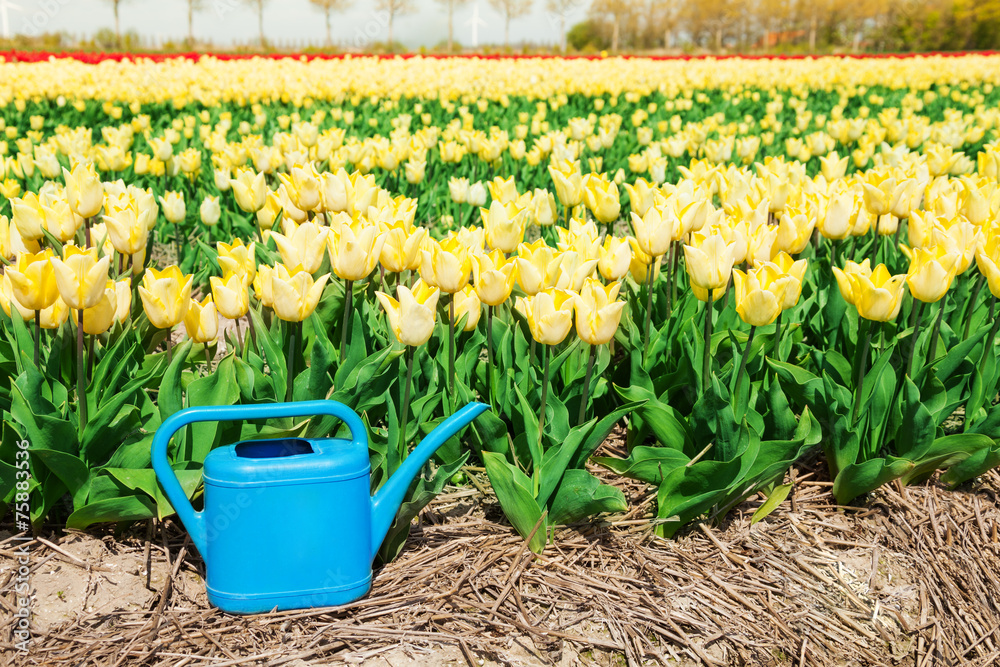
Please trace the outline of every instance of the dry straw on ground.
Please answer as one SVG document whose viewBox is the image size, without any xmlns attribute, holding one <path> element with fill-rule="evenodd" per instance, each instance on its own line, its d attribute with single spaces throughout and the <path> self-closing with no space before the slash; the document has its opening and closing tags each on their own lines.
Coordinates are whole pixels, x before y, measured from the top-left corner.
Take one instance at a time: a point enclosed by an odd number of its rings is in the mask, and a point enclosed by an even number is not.
<svg viewBox="0 0 1000 667">
<path fill-rule="evenodd" d="M 932 483 L 914 488 L 884 487 L 859 508 L 835 508 L 823 470 L 816 464 L 795 469 L 794 495 L 766 520 L 751 527 L 750 516 L 762 498 L 748 500 L 722 526 L 697 525 L 672 542 L 652 538 L 649 521 L 655 495 L 646 486 L 620 481 L 634 509 L 604 522 L 561 529 L 543 555 L 535 556 L 502 520 L 492 495 L 470 487 L 442 495 L 424 512 L 402 556 L 377 572 L 372 593 L 356 603 L 332 610 L 282 612 L 252 617 L 230 617 L 207 606 L 200 578 L 204 567 L 176 523 L 168 521 L 146 537 L 145 528 L 120 540 L 79 535 L 51 536 L 33 543 L 37 632 L 30 656 L 14 655 L 8 632 L 13 612 L 11 542 L 0 544 L 0 604 L 4 609 L 1 662 L 42 665 L 161 665 L 165 666 L 306 665 L 342 662 L 370 665 L 596 664 L 823 665 L 992 665 L 1000 663 L 1000 472 L 954 493 Z"/>
</svg>

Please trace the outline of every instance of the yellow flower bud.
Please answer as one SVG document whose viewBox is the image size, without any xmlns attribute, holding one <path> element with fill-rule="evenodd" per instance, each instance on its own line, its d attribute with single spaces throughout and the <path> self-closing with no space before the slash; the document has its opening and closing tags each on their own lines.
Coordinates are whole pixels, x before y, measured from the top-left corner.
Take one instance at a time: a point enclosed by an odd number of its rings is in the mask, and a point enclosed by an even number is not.
<svg viewBox="0 0 1000 667">
<path fill-rule="evenodd" d="M 212 295 L 207 295 L 200 303 L 194 299 L 190 299 L 188 310 L 184 318 L 184 325 L 187 335 L 197 343 L 205 344 L 215 341 L 218 335 L 218 314 Z"/>
<path fill-rule="evenodd" d="M 95 306 L 103 295 L 108 276 L 110 259 L 106 256 L 98 260 L 96 248 L 84 250 L 73 246 L 64 246 L 64 260 L 56 257 L 51 258 L 60 295 L 67 305 L 74 310 L 81 310 Z"/>
<path fill-rule="evenodd" d="M 440 292 L 437 288 L 431 287 L 419 280 L 412 290 L 401 284 L 396 288 L 399 301 L 382 292 L 376 292 L 377 297 L 385 310 L 391 329 L 399 342 L 412 347 L 422 345 L 428 341 L 434 330 L 436 308 Z"/>
<path fill-rule="evenodd" d="M 298 267 L 293 268 L 291 272 L 283 265 L 278 264 L 271 273 L 273 303 L 272 307 L 276 315 L 284 321 L 297 322 L 303 321 L 313 313 L 318 303 L 330 274 L 325 274 L 315 281 L 310 273 Z"/>
<path fill-rule="evenodd" d="M 617 300 L 620 284 L 616 282 L 606 286 L 596 279 L 587 278 L 580 293 L 576 298 L 576 325 L 577 335 L 586 342 L 592 345 L 600 345 L 610 342 L 617 330 L 625 302 Z"/>
<path fill-rule="evenodd" d="M 161 271 L 151 268 L 147 269 L 138 290 L 146 314 L 151 323 L 157 328 L 168 329 L 182 322 L 190 306 L 192 276 L 183 274 L 177 266 L 170 266 Z"/>
<path fill-rule="evenodd" d="M 55 272 L 51 260 L 55 254 L 48 248 L 36 254 L 28 253 L 20 253 L 15 264 L 5 270 L 5 275 L 9 277 L 13 296 L 21 306 L 28 310 L 43 310 L 51 306 L 59 296 Z"/>
</svg>

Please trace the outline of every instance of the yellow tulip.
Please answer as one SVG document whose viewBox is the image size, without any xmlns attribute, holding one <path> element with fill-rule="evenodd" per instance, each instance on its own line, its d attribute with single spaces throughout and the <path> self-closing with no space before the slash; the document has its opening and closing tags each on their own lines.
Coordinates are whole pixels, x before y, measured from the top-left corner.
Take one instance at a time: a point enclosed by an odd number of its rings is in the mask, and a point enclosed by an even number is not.
<svg viewBox="0 0 1000 667">
<path fill-rule="evenodd" d="M 516 279 L 518 284 L 525 293 L 531 296 L 546 288 L 546 280 L 548 268 L 552 263 L 555 255 L 555 250 L 548 246 L 544 239 L 539 238 L 531 244 L 521 243 L 518 248 Z"/>
<path fill-rule="evenodd" d="M 575 307 L 577 336 L 591 345 L 600 345 L 610 342 L 617 330 L 625 302 L 617 300 L 621 284 L 616 282 L 606 286 L 596 279 L 588 278 L 576 299 Z"/>
<path fill-rule="evenodd" d="M 497 249 L 505 253 L 512 253 L 523 240 L 525 228 L 525 215 L 523 211 L 519 211 L 512 205 L 505 205 L 495 198 L 489 209 L 480 209 L 481 215 L 486 236 L 486 243 L 493 249 Z"/>
<path fill-rule="evenodd" d="M 310 273 L 295 266 L 291 271 L 282 264 L 277 264 L 271 274 L 273 304 L 272 307 L 276 315 L 282 320 L 292 322 L 302 322 L 314 312 L 330 274 L 325 274 L 315 281 Z"/>
<path fill-rule="evenodd" d="M 115 321 L 123 323 L 129 320 L 132 300 L 131 284 L 128 280 L 123 280 L 115 283 L 116 297 L 116 304 Z"/>
<path fill-rule="evenodd" d="M 51 330 L 57 330 L 65 323 L 69 315 L 69 309 L 65 303 L 61 298 L 57 298 L 55 302 L 49 307 L 41 311 L 39 315 L 39 322 L 42 329 Z"/>
<path fill-rule="evenodd" d="M 867 276 L 871 276 L 870 260 L 866 258 L 863 262 L 858 263 L 848 260 L 843 271 L 838 267 L 833 267 L 833 271 L 842 297 L 851 305 L 855 305 L 855 297 L 853 289 L 853 284 L 850 276 L 857 274 Z"/>
<path fill-rule="evenodd" d="M 186 215 L 186 208 L 183 194 L 178 192 L 167 191 L 165 195 L 158 197 L 165 218 L 170 222 L 174 224 L 178 224 L 184 222 Z"/>
<path fill-rule="evenodd" d="M 575 291 L 582 289 L 585 280 L 592 276 L 598 264 L 598 259 L 588 260 L 576 251 L 565 251 L 556 255 L 546 270 L 546 287 L 553 287 Z"/>
<path fill-rule="evenodd" d="M 930 248 L 916 248 L 911 251 L 911 259 L 906 278 L 906 282 L 911 294 L 915 299 L 928 303 L 934 303 L 940 300 L 947 292 L 955 275 L 955 269 L 959 260 L 959 255 L 943 246 L 934 246 Z"/>
<path fill-rule="evenodd" d="M 321 201 L 321 193 L 319 177 L 314 168 L 310 167 L 293 167 L 289 174 L 279 173 L 278 176 L 290 198 L 296 207 L 304 211 L 311 211 L 317 208 Z"/>
<path fill-rule="evenodd" d="M 645 254 L 655 258 L 664 255 L 669 248 L 672 241 L 680 238 L 681 226 L 681 221 L 669 206 L 654 206 L 648 210 L 642 218 L 633 212 L 631 215 L 636 242 L 640 250 Z"/>
<path fill-rule="evenodd" d="M 56 280 L 55 271 L 51 262 L 54 255 L 53 251 L 48 248 L 36 254 L 28 253 L 20 253 L 15 264 L 4 271 L 11 283 L 13 297 L 26 309 L 34 311 L 41 311 L 51 306 L 59 296 L 59 291 Z"/>
<path fill-rule="evenodd" d="M 583 201 L 584 193 L 583 178 L 577 165 L 567 164 L 568 170 L 562 170 L 550 165 L 548 169 L 555 185 L 556 195 L 564 207 L 570 208 L 578 205 Z"/>
<path fill-rule="evenodd" d="M 150 138 L 148 141 L 149 146 L 157 160 L 165 162 L 171 159 L 173 155 L 173 145 L 167 140 L 163 138 Z"/>
<path fill-rule="evenodd" d="M 792 307 L 798 302 L 800 297 L 805 273 L 808 267 L 808 259 L 794 260 L 787 252 L 781 251 L 767 263 L 776 269 L 781 276 L 788 279 L 788 284 L 784 294 L 782 306 L 783 311 Z"/>
<path fill-rule="evenodd" d="M 781 215 L 773 248 L 795 255 L 801 253 L 806 247 L 811 239 L 816 223 L 815 217 L 799 211 L 794 211 L 788 207 Z"/>
<path fill-rule="evenodd" d="M 1000 234 L 994 234 L 983 244 L 976 250 L 976 262 L 980 272 L 987 280 L 990 291 L 996 298 L 1000 298 Z"/>
<path fill-rule="evenodd" d="M 621 208 L 619 192 L 616 183 L 591 174 L 585 185 L 584 196 L 587 207 L 591 210 L 598 221 L 605 224 L 609 224 L 616 221 L 619 217 Z"/>
<path fill-rule="evenodd" d="M 685 265 L 692 285 L 705 290 L 714 290 L 723 288 L 728 284 L 735 260 L 736 243 L 727 243 L 721 234 L 706 235 L 696 232 L 692 236 L 692 245 L 684 245 Z"/>
<path fill-rule="evenodd" d="M 512 176 L 506 179 L 498 176 L 486 184 L 493 200 L 505 205 L 513 202 L 517 199 L 519 195 L 514 177 Z"/>
<path fill-rule="evenodd" d="M 0 195 L 1 195 L 8 199 L 13 199 L 18 197 L 21 192 L 21 184 L 16 180 L 8 178 L 0 181 Z"/>
<path fill-rule="evenodd" d="M 474 286 L 479 299 L 488 306 L 497 306 L 503 303 L 508 299 L 513 287 L 516 277 L 516 259 L 506 259 L 500 250 L 494 250 L 490 253 L 471 257 L 474 276 Z"/>
<path fill-rule="evenodd" d="M 322 265 L 330 228 L 322 227 L 313 222 L 305 222 L 294 229 L 293 233 L 286 235 L 275 232 L 271 233 L 284 264 L 289 267 L 300 266 L 309 273 L 317 272 Z"/>
<path fill-rule="evenodd" d="M 25 321 L 34 319 L 36 311 L 26 308 L 14 297 L 8 269 L 3 275 L 0 285 L 0 304 L 8 317 L 13 317 L 15 312 Z"/>
<path fill-rule="evenodd" d="M 263 305 L 269 308 L 273 306 L 273 285 L 272 276 L 274 269 L 266 264 L 262 264 L 257 268 L 255 276 L 253 280 L 253 285 L 256 297 Z"/>
<path fill-rule="evenodd" d="M 37 195 L 32 192 L 27 192 L 23 198 L 11 198 L 10 203 L 13 215 L 13 221 L 21 237 L 28 241 L 39 241 L 44 235 L 43 230 L 45 226 L 45 211 Z"/>
<path fill-rule="evenodd" d="M 619 280 L 628 274 L 632 259 L 632 253 L 629 238 L 621 239 L 608 235 L 599 250 L 598 268 L 602 276 L 609 282 Z"/>
<path fill-rule="evenodd" d="M 820 157 L 821 171 L 825 179 L 831 182 L 844 177 L 848 164 L 849 156 L 845 156 L 841 159 L 837 152 L 833 151 L 827 155 Z"/>
<path fill-rule="evenodd" d="M 255 256 L 256 244 L 252 242 L 245 246 L 240 238 L 236 238 L 231 245 L 221 242 L 217 243 L 218 261 L 224 275 L 230 273 L 239 275 L 244 284 L 248 285 L 254 282 L 257 270 Z"/>
<path fill-rule="evenodd" d="M 554 288 L 549 288 L 529 297 L 517 297 L 515 305 L 516 309 L 526 318 L 533 338 L 539 343 L 550 345 L 557 345 L 565 339 L 573 325 L 573 312 L 577 296 L 573 292 Z"/>
<path fill-rule="evenodd" d="M 264 173 L 255 173 L 249 169 L 239 169 L 236 173 L 236 178 L 230 181 L 237 204 L 242 210 L 248 213 L 256 213 L 264 207 L 268 192 Z"/>
<path fill-rule="evenodd" d="M 475 330 L 481 316 L 482 308 L 482 303 L 478 295 L 472 285 L 468 285 L 462 290 L 452 295 L 455 306 L 455 321 L 459 322 L 464 314 L 468 316 L 463 329 L 466 332 Z"/>
<path fill-rule="evenodd" d="M 457 237 L 449 237 L 440 243 L 428 237 L 426 248 L 422 250 L 422 259 L 419 271 L 422 279 L 428 284 L 439 288 L 444 292 L 451 294 L 462 290 L 469 282 L 472 267 L 472 263 L 467 248 L 461 244 Z"/>
<path fill-rule="evenodd" d="M 215 341 L 218 335 L 218 312 L 212 295 L 207 295 L 200 303 L 194 299 L 190 300 L 189 307 L 184 319 L 184 324 L 187 335 L 197 343 L 205 344 Z"/>
<path fill-rule="evenodd" d="M 464 177 L 452 177 L 449 181 L 449 191 L 452 201 L 459 204 L 465 203 L 469 200 L 470 187 L 470 183 L 468 179 Z"/>
<path fill-rule="evenodd" d="M 421 259 L 421 247 L 428 231 L 422 227 L 407 229 L 404 225 L 384 226 L 382 234 L 384 241 L 379 258 L 380 263 L 385 270 L 394 273 L 400 273 L 406 270 L 415 270 L 419 267 Z"/>
<path fill-rule="evenodd" d="M 218 196 L 206 196 L 199 207 L 200 220 L 207 226 L 214 226 L 219 222 L 221 215 L 221 209 Z"/>
<path fill-rule="evenodd" d="M 282 205 L 276 193 L 268 191 L 265 197 L 265 204 L 257 211 L 256 216 L 258 223 L 263 230 L 268 230 L 272 229 L 280 213 L 282 213 Z"/>
<path fill-rule="evenodd" d="M 626 183 L 623 187 L 629 195 L 631 211 L 642 217 L 654 204 L 655 194 L 660 191 L 656 186 L 642 178 L 639 178 L 634 185 Z"/>
<path fill-rule="evenodd" d="M 210 282 L 213 298 L 218 312 L 224 317 L 235 320 L 240 318 L 247 314 L 249 306 L 248 288 L 241 275 L 236 273 L 228 273 L 223 279 L 212 275 Z"/>
<path fill-rule="evenodd" d="M 375 293 L 386 313 L 391 328 L 398 341 L 404 345 L 413 346 L 422 345 L 428 341 L 434 331 L 436 308 L 440 293 L 439 289 L 429 286 L 419 280 L 412 290 L 401 284 L 397 287 L 398 301 L 387 294 L 380 291 Z"/>
<path fill-rule="evenodd" d="M 841 240 L 850 235 L 859 209 L 863 207 L 855 192 L 846 189 L 830 196 L 825 213 L 817 222 L 821 234 L 828 239 Z"/>
<path fill-rule="evenodd" d="M 344 224 L 332 229 L 327 241 L 333 271 L 340 279 L 353 281 L 364 280 L 374 269 L 379 262 L 386 239 L 377 226 L 361 222 L 350 225 Z"/>
<path fill-rule="evenodd" d="M 101 182 L 92 164 L 85 164 L 81 162 L 76 165 L 71 172 L 63 168 L 63 172 L 69 206 L 74 213 L 84 218 L 88 218 L 96 216 L 103 206 L 104 196 Z"/>
<path fill-rule="evenodd" d="M 906 280 L 906 274 L 890 275 L 884 264 L 879 264 L 872 272 L 870 276 L 859 273 L 849 274 L 855 305 L 860 316 L 868 320 L 884 322 L 894 319 L 898 314 L 902 301 L 903 290 Z"/>
<path fill-rule="evenodd" d="M 169 329 L 182 322 L 190 306 L 191 296 L 192 275 L 184 275 L 177 266 L 170 266 L 161 271 L 151 268 L 147 269 L 138 290 L 146 315 L 154 326 L 161 329 Z"/>
<path fill-rule="evenodd" d="M 136 206 L 129 205 L 124 208 L 111 207 L 102 218 L 105 223 L 109 240 L 116 251 L 123 254 L 132 255 L 145 248 L 148 242 L 148 235 L 149 231 L 145 223 L 138 216 Z"/>
<path fill-rule="evenodd" d="M 95 306 L 83 310 L 83 329 L 86 334 L 93 335 L 100 335 L 109 330 L 114 323 L 118 305 L 117 289 L 114 281 L 108 280 L 103 293 Z"/>
<path fill-rule="evenodd" d="M 110 262 L 108 255 L 98 260 L 96 248 L 84 250 L 73 246 L 64 246 L 64 260 L 52 256 L 51 261 L 55 271 L 55 277 L 60 295 L 67 305 L 74 310 L 83 310 L 95 306 L 102 297 L 108 277 Z"/>
<path fill-rule="evenodd" d="M 759 268 L 750 270 L 746 273 L 738 269 L 734 270 L 734 279 L 736 310 L 744 322 L 753 326 L 763 326 L 774 322 L 782 310 L 785 294 L 789 281 L 781 275 L 773 265 L 765 264 Z"/>
</svg>

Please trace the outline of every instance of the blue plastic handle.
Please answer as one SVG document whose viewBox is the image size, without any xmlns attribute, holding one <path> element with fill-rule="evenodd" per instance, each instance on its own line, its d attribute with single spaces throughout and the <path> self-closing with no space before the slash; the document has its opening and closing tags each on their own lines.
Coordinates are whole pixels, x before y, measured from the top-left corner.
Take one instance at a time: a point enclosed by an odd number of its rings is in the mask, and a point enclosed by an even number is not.
<svg viewBox="0 0 1000 667">
<path fill-rule="evenodd" d="M 327 400 L 316 400 L 300 402 L 248 405 L 191 407 L 178 412 L 167 418 L 158 429 L 154 437 L 151 448 L 152 466 L 164 492 L 187 530 L 202 557 L 206 559 L 206 533 L 203 512 L 195 512 L 174 471 L 170 465 L 167 454 L 167 446 L 174 434 L 182 428 L 193 423 L 211 421 L 228 421 L 324 415 L 335 416 L 348 426 L 353 443 L 367 447 L 366 429 L 363 422 L 353 410 L 343 403 Z"/>
</svg>

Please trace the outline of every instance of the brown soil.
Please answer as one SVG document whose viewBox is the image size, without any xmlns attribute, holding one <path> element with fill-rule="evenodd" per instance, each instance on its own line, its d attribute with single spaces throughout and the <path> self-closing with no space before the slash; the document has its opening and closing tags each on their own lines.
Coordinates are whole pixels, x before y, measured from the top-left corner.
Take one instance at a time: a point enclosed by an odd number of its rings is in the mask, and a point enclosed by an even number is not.
<svg viewBox="0 0 1000 667">
<path fill-rule="evenodd" d="M 796 485 L 791 498 L 765 520 L 751 527 L 750 517 L 763 498 L 751 498 L 717 526 L 698 523 L 670 542 L 651 536 L 649 520 L 656 496 L 646 486 L 619 480 L 633 510 L 590 524 L 560 529 L 543 554 L 534 557 L 502 519 L 493 496 L 472 488 L 450 490 L 425 510 L 400 558 L 377 572 L 371 595 L 346 607 L 235 618 L 208 607 L 202 583 L 203 564 L 173 520 L 157 526 L 148 542 L 145 523 L 120 540 L 108 535 L 51 534 L 32 543 L 33 649 L 26 657 L 13 652 L 7 618 L 15 612 L 11 534 L 0 534 L 0 663 L 32 665 L 286 665 L 293 667 L 344 662 L 369 665 L 696 665 L 994 665 L 1000 661 L 1000 474 L 995 470 L 971 486 L 952 492 L 932 483 L 913 488 L 884 487 L 862 508 L 836 508 L 821 468 L 794 469 Z"/>
</svg>

